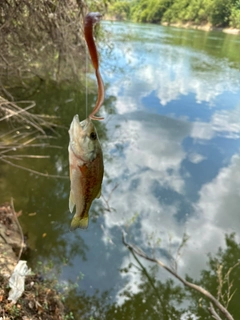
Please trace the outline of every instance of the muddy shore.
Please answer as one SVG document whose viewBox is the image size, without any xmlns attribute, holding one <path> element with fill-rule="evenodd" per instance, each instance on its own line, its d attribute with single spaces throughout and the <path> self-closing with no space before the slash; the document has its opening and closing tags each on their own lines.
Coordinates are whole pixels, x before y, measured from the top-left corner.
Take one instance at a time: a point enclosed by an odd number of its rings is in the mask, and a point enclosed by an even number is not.
<svg viewBox="0 0 240 320">
<path fill-rule="evenodd" d="M 25 278 L 25 289 L 22 295 L 15 304 L 8 300 L 9 289 L 9 278 L 21 257 L 22 252 L 26 249 L 26 245 L 24 242 L 24 237 L 18 219 L 22 212 L 15 212 L 13 205 L 6 203 L 0 206 L 0 319 L 5 320 L 61 320 L 65 319 L 65 307 L 61 301 L 61 297 L 54 288 L 51 282 L 43 279 L 42 275 L 32 272 L 33 273 Z"/>
</svg>

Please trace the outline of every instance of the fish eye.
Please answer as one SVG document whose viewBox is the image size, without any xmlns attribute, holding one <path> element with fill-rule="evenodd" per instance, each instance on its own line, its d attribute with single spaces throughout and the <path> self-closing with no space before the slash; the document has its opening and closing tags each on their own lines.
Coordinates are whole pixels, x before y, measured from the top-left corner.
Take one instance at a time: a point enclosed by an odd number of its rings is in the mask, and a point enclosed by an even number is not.
<svg viewBox="0 0 240 320">
<path fill-rule="evenodd" d="M 91 140 L 96 140 L 97 138 L 97 136 L 95 132 L 93 132 L 95 131 L 91 132 L 90 137 Z"/>
</svg>

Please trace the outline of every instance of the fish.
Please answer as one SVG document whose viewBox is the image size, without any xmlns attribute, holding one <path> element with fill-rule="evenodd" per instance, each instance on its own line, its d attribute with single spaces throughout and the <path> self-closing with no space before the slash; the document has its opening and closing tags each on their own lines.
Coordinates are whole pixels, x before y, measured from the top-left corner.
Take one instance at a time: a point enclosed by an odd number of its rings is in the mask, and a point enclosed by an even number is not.
<svg viewBox="0 0 240 320">
<path fill-rule="evenodd" d="M 101 188 L 104 170 L 103 157 L 101 146 L 98 137 L 97 132 L 90 118 L 87 118 L 80 122 L 78 115 L 75 115 L 70 126 L 69 133 L 70 140 L 68 148 L 69 156 L 70 178 L 70 186 L 69 209 L 72 214 L 75 206 L 76 207 L 76 211 L 71 223 L 70 230 L 74 230 L 77 228 L 87 229 L 89 220 L 88 213 L 94 199 L 99 198 L 101 194 Z"/>
<path fill-rule="evenodd" d="M 69 135 L 70 139 L 68 148 L 69 156 L 70 184 L 69 210 L 72 214 L 76 206 L 76 210 L 70 226 L 70 230 L 74 230 L 77 228 L 87 229 L 89 220 L 88 214 L 93 200 L 101 196 L 101 188 L 104 170 L 103 157 L 102 151 L 97 132 L 92 120 L 101 120 L 104 118 L 95 116 L 95 115 L 99 110 L 104 100 L 104 85 L 100 74 L 99 67 L 98 55 L 93 36 L 93 25 L 98 22 L 102 16 L 99 12 L 91 12 L 86 15 L 84 23 L 84 35 L 89 51 L 92 63 L 94 68 L 98 86 L 98 97 L 94 108 L 88 117 L 80 122 L 78 114 L 74 116 L 69 130 Z"/>
</svg>

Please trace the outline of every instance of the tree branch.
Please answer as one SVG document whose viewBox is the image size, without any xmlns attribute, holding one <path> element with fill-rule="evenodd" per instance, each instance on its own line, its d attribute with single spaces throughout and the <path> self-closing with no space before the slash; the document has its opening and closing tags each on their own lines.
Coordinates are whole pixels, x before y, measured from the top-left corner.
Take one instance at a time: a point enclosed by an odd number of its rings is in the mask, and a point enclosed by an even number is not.
<svg viewBox="0 0 240 320">
<path fill-rule="evenodd" d="M 218 320 L 222 320 L 222 318 L 220 318 L 220 317 L 217 313 L 212 304 L 211 302 L 210 305 L 209 310 L 214 319 Z"/>
<path fill-rule="evenodd" d="M 209 299 L 218 310 L 220 310 L 227 320 L 234 320 L 230 313 L 227 310 L 212 294 L 205 289 L 197 285 L 187 281 L 166 265 L 161 261 L 152 257 L 149 256 L 139 248 L 133 245 L 126 242 L 125 237 L 123 231 L 122 233 L 122 241 L 125 246 L 132 252 L 133 252 L 147 260 L 156 263 L 166 270 L 173 276 L 179 280 L 183 285 L 197 291 Z M 215 311 L 214 315 L 212 312 L 210 307 L 211 314 L 215 316 L 216 312 L 213 308 L 211 309 Z M 214 319 L 221 320 L 221 318 L 216 318 Z"/>
</svg>

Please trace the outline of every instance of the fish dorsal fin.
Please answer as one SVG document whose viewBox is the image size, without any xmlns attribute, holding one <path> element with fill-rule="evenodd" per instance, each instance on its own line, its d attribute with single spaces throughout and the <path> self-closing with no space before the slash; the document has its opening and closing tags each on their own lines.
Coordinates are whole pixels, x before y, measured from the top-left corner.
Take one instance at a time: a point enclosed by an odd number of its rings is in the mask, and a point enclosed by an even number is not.
<svg viewBox="0 0 240 320">
<path fill-rule="evenodd" d="M 88 216 L 84 216 L 83 218 L 77 217 L 79 216 L 74 216 L 71 223 L 70 230 L 72 231 L 78 228 L 85 229 L 89 228 L 88 227 Z"/>
</svg>

